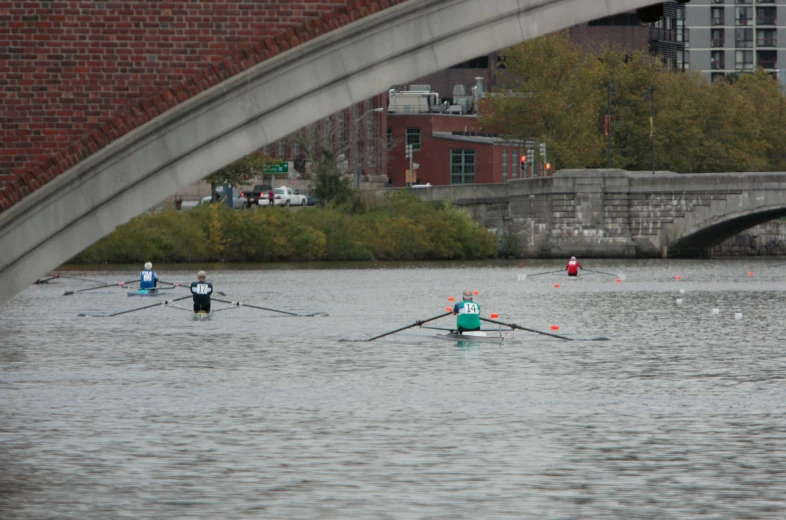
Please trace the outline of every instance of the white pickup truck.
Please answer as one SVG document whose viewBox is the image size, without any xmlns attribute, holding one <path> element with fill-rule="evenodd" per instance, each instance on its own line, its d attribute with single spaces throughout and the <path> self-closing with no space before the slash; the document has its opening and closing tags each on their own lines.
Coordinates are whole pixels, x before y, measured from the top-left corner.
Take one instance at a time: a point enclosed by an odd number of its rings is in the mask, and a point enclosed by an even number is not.
<svg viewBox="0 0 786 520">
<path fill-rule="evenodd" d="M 278 187 L 274 189 L 274 205 L 277 206 L 282 205 L 286 206 L 295 205 L 306 206 L 308 198 L 304 195 L 298 193 L 298 191 L 289 187 Z M 268 201 L 261 199 L 259 201 L 259 205 L 268 205 Z"/>
</svg>

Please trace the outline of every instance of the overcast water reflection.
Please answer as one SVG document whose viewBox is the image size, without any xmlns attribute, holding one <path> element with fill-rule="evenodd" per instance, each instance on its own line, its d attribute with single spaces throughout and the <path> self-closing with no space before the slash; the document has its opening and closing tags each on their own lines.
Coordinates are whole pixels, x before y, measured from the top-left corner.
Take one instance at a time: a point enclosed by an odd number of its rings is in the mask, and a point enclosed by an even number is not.
<svg viewBox="0 0 786 520">
<path fill-rule="evenodd" d="M 210 281 L 230 299 L 295 312 L 326 311 L 330 317 L 292 318 L 248 308 L 229 310 L 200 323 L 181 309 L 157 307 L 112 318 L 83 318 L 76 315 L 114 312 L 152 303 L 114 287 L 63 297 L 63 292 L 92 286 L 68 279 L 31 287 L 0 311 L 0 519 L 186 518 L 191 519 L 280 518 L 783 518 L 786 507 L 786 361 L 783 314 L 786 267 L 771 267 L 777 260 L 746 259 L 690 261 L 584 261 L 584 267 L 626 275 L 620 284 L 611 276 L 583 273 L 577 281 L 551 274 L 519 281 L 517 275 L 563 268 L 563 262 L 534 261 L 481 264 L 423 264 L 303 269 L 243 268 L 208 271 Z M 368 337 L 444 312 L 448 299 L 469 287 L 480 291 L 481 312 L 543 331 L 559 324 L 559 333 L 576 338 L 610 337 L 610 342 L 563 341 L 522 331 L 499 345 L 458 346 L 435 338 L 438 331 L 415 328 L 371 343 L 338 341 Z M 112 282 L 133 279 L 137 272 L 101 270 L 67 273 Z M 165 281 L 189 282 L 196 269 L 155 266 Z M 433 325 L 451 326 L 449 317 Z"/>
</svg>

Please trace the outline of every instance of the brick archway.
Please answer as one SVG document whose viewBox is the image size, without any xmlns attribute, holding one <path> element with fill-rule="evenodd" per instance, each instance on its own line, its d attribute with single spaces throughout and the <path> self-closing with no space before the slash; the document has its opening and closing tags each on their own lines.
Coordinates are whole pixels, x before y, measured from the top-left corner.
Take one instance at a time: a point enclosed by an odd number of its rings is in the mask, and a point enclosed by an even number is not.
<svg viewBox="0 0 786 520">
<path fill-rule="evenodd" d="M 151 205 L 151 194 L 161 199 L 255 149 L 334 112 L 387 89 L 390 85 L 429 73 L 486 53 L 577 23 L 648 3 L 652 0 L 610 0 L 600 3 L 577 0 L 356 0 L 296 26 L 289 27 L 235 53 L 187 79 L 97 125 L 88 135 L 9 181 L 24 196 L 0 214 L 0 285 L 9 290 L 0 295 L 0 304 L 31 283 L 39 275 L 56 266 Z M 280 0 L 281 5 L 304 4 Z"/>
</svg>

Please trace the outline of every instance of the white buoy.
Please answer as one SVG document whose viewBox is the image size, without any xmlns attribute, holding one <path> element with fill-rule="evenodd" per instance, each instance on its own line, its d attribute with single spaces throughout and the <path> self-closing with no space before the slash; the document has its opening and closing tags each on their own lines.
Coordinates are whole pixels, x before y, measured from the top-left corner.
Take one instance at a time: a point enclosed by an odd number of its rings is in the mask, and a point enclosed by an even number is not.
<svg viewBox="0 0 786 520">
<path fill-rule="evenodd" d="M 676 304 L 678 305 L 682 305 L 683 301 L 683 299 L 681 298 L 677 298 L 675 301 Z"/>
<path fill-rule="evenodd" d="M 718 308 L 713 308 L 711 312 L 712 312 L 712 315 L 719 315 L 720 313 L 720 309 Z"/>
<path fill-rule="evenodd" d="M 527 277 L 527 275 L 525 274 L 519 274 L 517 279 L 519 280 L 517 281 L 525 281 Z"/>
<path fill-rule="evenodd" d="M 739 312 L 735 313 L 735 320 L 737 320 L 738 321 L 743 319 L 743 313 Z"/>
<path fill-rule="evenodd" d="M 681 294 L 685 294 L 685 289 L 680 289 L 679 292 Z"/>
</svg>

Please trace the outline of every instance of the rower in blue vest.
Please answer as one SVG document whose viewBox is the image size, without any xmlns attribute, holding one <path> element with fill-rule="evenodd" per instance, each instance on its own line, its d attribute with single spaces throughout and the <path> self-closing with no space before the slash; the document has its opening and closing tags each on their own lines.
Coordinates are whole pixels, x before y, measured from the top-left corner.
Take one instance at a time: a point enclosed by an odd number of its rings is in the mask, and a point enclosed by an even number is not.
<svg viewBox="0 0 786 520">
<path fill-rule="evenodd" d="M 480 317 L 480 305 L 472 301 L 473 295 L 472 291 L 468 289 L 463 292 L 462 302 L 456 303 L 453 310 L 453 314 L 458 316 L 457 321 L 457 330 L 460 334 L 466 331 L 475 331 L 480 330 L 481 326 Z"/>
<path fill-rule="evenodd" d="M 156 288 L 159 280 L 159 276 L 152 269 L 152 262 L 146 262 L 144 266 L 144 270 L 140 274 L 140 289 L 147 289 L 147 290 Z"/>
</svg>

